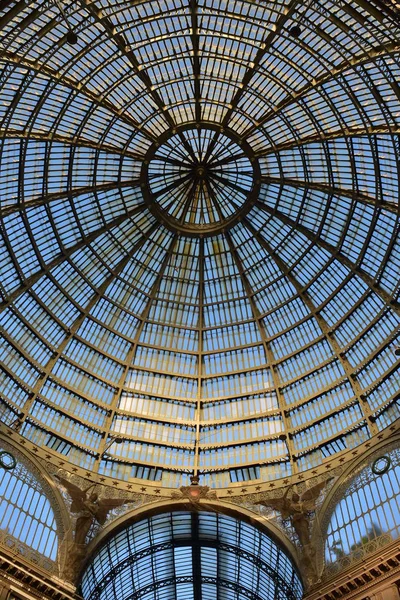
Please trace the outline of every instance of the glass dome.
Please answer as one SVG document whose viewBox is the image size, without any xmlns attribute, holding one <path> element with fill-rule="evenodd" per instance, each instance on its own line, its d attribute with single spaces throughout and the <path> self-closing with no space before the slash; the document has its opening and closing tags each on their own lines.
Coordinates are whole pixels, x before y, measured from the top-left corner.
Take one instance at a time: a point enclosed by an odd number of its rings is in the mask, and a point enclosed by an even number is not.
<svg viewBox="0 0 400 600">
<path fill-rule="evenodd" d="M 0 148 L 1 324 L 4 334 L 1 358 L 1 420 L 33 443 L 82 468 L 127 481 L 137 478 L 172 487 L 187 483 L 190 474 L 201 474 L 201 483 L 222 488 L 239 481 L 271 481 L 310 469 L 373 437 L 398 417 L 398 360 L 394 354 L 399 323 L 399 221 L 400 17 L 394 2 L 380 0 L 312 1 L 139 0 L 48 3 L 6 1 L 1 9 Z"/>
</svg>

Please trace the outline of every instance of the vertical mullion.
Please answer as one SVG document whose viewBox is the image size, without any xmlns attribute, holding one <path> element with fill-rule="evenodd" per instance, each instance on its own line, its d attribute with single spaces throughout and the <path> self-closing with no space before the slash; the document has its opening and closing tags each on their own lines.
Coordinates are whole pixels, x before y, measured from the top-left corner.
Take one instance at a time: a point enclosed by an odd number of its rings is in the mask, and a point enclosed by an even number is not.
<svg viewBox="0 0 400 600">
<path fill-rule="evenodd" d="M 192 563 L 193 585 L 193 596 L 194 600 L 202 600 L 202 588 L 201 557 L 201 552 L 199 534 L 199 516 L 197 512 L 192 512 L 191 517 L 192 551 Z"/>
</svg>

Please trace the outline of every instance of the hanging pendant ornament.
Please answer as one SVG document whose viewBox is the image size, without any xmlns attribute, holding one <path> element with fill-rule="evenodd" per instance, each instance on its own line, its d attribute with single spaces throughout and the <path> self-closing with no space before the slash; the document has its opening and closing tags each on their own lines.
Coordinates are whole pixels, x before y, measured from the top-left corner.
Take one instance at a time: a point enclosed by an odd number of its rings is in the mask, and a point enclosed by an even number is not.
<svg viewBox="0 0 400 600">
<path fill-rule="evenodd" d="M 61 15 L 67 26 L 68 30 L 68 31 L 65 37 L 66 40 L 69 45 L 76 45 L 78 42 L 78 36 L 71 26 L 69 22 L 63 6 L 60 0 L 54 0 L 54 4 L 58 9 Z"/>
</svg>

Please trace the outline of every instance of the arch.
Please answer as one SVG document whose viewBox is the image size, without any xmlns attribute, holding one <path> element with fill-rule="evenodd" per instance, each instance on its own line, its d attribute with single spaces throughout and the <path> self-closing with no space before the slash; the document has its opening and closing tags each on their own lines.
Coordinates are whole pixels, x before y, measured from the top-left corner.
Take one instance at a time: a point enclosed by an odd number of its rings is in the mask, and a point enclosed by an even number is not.
<svg viewBox="0 0 400 600">
<path fill-rule="evenodd" d="M 62 496 L 41 462 L 11 440 L 0 436 L 0 448 L 14 456 L 17 462 L 15 469 L 5 471 L 0 468 L 0 489 L 6 493 L 2 500 L 5 509 L 2 513 L 0 543 L 20 555 L 25 559 L 55 574 L 61 574 L 64 561 L 65 545 L 63 540 L 68 540 L 71 535 L 71 522 Z M 30 539 L 34 535 L 36 540 Z M 33 526 L 36 521 L 37 527 Z"/>
<path fill-rule="evenodd" d="M 125 577 L 129 580 L 129 599 L 146 597 L 148 592 L 164 588 L 187 586 L 188 598 L 214 597 L 216 586 L 232 590 L 242 598 L 256 599 L 269 597 L 267 580 L 282 597 L 294 599 L 301 597 L 302 591 L 301 577 L 295 550 L 274 524 L 268 523 L 266 519 L 247 510 L 215 501 L 194 503 L 179 500 L 172 502 L 162 502 L 151 506 L 137 508 L 118 518 L 106 528 L 89 547 L 88 557 L 81 573 L 81 592 L 84 597 L 99 598 L 107 597 Z M 239 561 L 243 561 L 243 578 L 235 580 L 223 565 L 231 562 L 240 569 Z M 141 576 L 141 561 L 148 561 L 153 574 L 145 580 Z M 249 585 L 250 581 L 254 582 L 257 577 L 257 584 Z M 127 591 L 122 585 L 123 592 L 125 597 Z M 246 540 L 253 540 L 248 546 Z M 195 566 L 201 564 L 200 570 Z"/>
<path fill-rule="evenodd" d="M 317 548 L 318 572 L 325 577 L 363 558 L 368 554 L 393 541 L 400 536 L 399 520 L 392 513 L 400 487 L 400 434 L 398 433 L 388 441 L 383 441 L 361 457 L 350 463 L 327 495 L 318 514 L 313 530 L 313 543 Z M 382 456 L 391 457 L 389 470 L 385 474 L 374 473 L 373 466 L 375 461 Z M 336 523 L 336 530 L 332 529 L 332 522 Z M 327 559 L 328 548 L 330 552 L 330 560 Z M 391 479 L 390 490 L 387 484 Z M 397 515 L 400 511 L 397 503 Z M 336 554 L 336 560 L 332 559 Z"/>
<path fill-rule="evenodd" d="M 89 544 L 87 553 L 89 558 L 102 543 L 122 529 L 129 523 L 141 520 L 147 516 L 151 516 L 174 510 L 209 510 L 222 513 L 244 521 L 263 531 L 269 536 L 273 537 L 285 550 L 291 556 L 300 572 L 302 568 L 298 556 L 297 550 L 293 543 L 275 523 L 269 520 L 263 515 L 252 511 L 242 506 L 219 500 L 200 500 L 197 504 L 191 503 L 184 499 L 172 500 L 168 499 L 148 505 L 142 505 L 131 510 L 118 517 L 108 524 Z"/>
</svg>

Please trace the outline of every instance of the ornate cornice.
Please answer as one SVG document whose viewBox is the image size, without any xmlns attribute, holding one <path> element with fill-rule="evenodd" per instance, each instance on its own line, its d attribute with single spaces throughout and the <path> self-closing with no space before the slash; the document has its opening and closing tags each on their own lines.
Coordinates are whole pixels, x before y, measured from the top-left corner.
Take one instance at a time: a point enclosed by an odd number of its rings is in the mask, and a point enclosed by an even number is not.
<svg viewBox="0 0 400 600">
<path fill-rule="evenodd" d="M 225 488 L 219 488 L 215 490 L 217 499 L 231 501 L 240 497 L 249 496 L 260 493 L 265 493 L 273 497 L 277 490 L 282 490 L 293 484 L 300 485 L 310 478 L 324 479 L 332 477 L 332 472 L 336 476 L 343 472 L 345 466 L 368 452 L 375 446 L 390 439 L 396 431 L 400 431 L 400 418 L 396 422 L 366 442 L 353 449 L 349 449 L 313 468 L 287 477 L 266 482 L 262 481 L 234 484 Z M 156 482 L 132 479 L 126 481 L 105 476 L 90 471 L 73 464 L 64 456 L 50 449 L 37 446 L 6 425 L 0 423 L 0 433 L 24 448 L 44 464 L 49 472 L 55 472 L 56 468 L 61 469 L 73 475 L 77 475 L 88 482 L 95 482 L 118 490 L 122 490 L 133 493 L 154 496 L 161 499 L 170 498 L 177 489 L 165 487 Z"/>
<path fill-rule="evenodd" d="M 77 595 L 75 586 L 43 570 L 37 565 L 32 565 L 27 562 L 19 555 L 9 555 L 0 548 L 0 582 L 2 581 L 9 587 L 16 592 L 20 591 L 28 594 L 33 599 L 44 600 L 82 600 L 81 596 Z"/>
<path fill-rule="evenodd" d="M 375 588 L 381 588 L 383 584 L 388 584 L 400 581 L 400 541 L 398 540 L 367 557 L 360 564 L 354 564 L 341 572 L 336 574 L 327 581 L 318 584 L 305 595 L 304 600 L 338 600 L 341 598 L 346 598 L 346 600 L 360 600 L 366 598 L 374 592 Z"/>
</svg>

